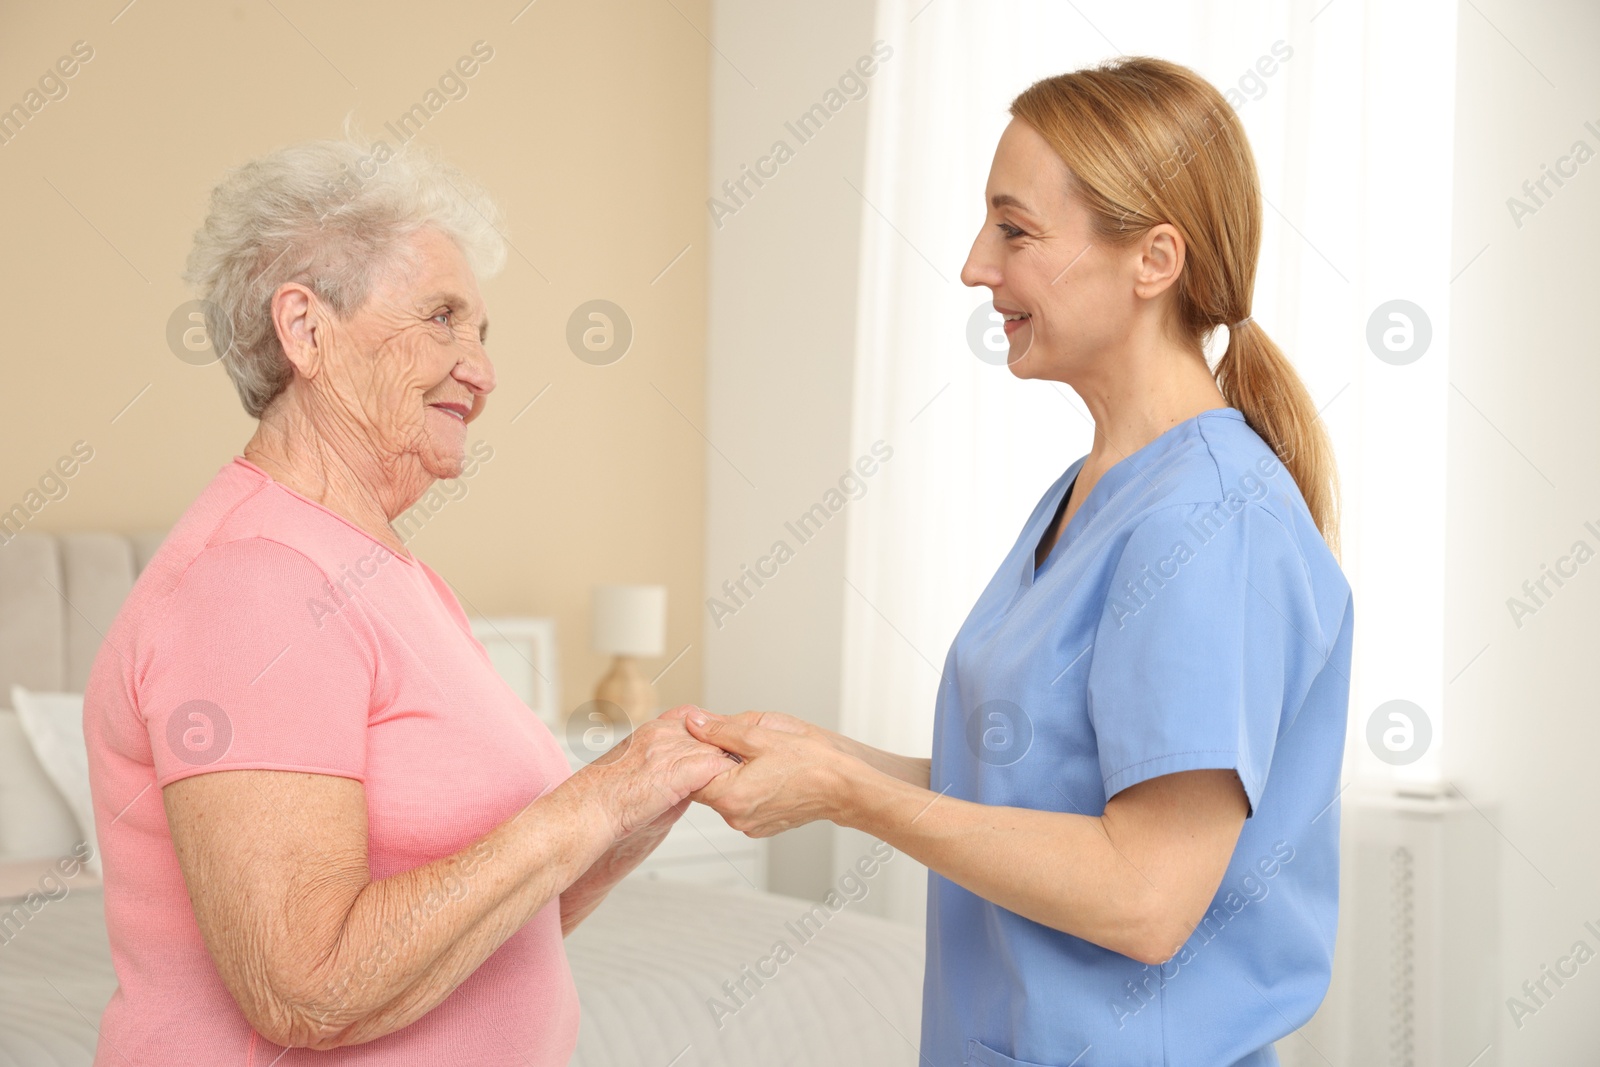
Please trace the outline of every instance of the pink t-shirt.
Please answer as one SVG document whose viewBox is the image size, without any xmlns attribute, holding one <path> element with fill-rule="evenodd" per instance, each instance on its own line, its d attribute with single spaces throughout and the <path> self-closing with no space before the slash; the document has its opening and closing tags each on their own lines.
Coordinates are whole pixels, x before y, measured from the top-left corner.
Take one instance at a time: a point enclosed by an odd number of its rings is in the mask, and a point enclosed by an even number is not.
<svg viewBox="0 0 1600 1067">
<path fill-rule="evenodd" d="M 379 880 L 461 851 L 570 774 L 556 740 L 496 674 L 449 587 L 426 564 L 394 554 L 355 525 L 283 486 L 243 459 L 234 459 L 191 505 L 138 580 L 104 641 L 86 687 L 84 722 L 104 880 L 106 920 L 119 987 L 104 1012 L 96 1064 L 324 1065 L 566 1065 L 579 1034 L 579 1004 L 561 936 L 559 901 L 552 901 L 429 1014 L 399 1031 L 368 1043 L 322 1052 L 282 1048 L 255 1034 L 223 984 L 199 932 L 166 821 L 160 788 L 189 775 L 243 767 L 341 775 L 365 784 L 371 877 Z"/>
</svg>

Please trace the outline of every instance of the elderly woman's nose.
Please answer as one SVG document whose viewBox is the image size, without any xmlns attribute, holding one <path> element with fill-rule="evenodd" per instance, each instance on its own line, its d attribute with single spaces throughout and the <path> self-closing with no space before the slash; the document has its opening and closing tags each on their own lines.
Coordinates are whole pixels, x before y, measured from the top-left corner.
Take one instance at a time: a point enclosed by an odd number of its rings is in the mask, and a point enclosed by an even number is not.
<svg viewBox="0 0 1600 1067">
<path fill-rule="evenodd" d="M 486 394 L 493 391 L 496 385 L 495 369 L 482 343 L 474 342 L 468 346 L 468 354 L 461 359 L 452 370 L 452 376 L 466 385 L 476 394 Z"/>
</svg>

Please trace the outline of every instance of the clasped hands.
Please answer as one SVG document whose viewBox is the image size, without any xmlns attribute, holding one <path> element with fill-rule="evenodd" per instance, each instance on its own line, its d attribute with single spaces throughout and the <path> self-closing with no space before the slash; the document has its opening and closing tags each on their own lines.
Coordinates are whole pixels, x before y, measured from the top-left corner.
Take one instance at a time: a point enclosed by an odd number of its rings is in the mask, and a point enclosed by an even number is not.
<svg viewBox="0 0 1600 1067">
<path fill-rule="evenodd" d="M 707 767 L 697 762 L 696 771 L 680 784 L 688 787 L 687 798 L 715 809 L 733 829 L 755 838 L 766 837 L 818 820 L 840 821 L 849 764 L 857 761 L 837 747 L 833 733 L 800 719 L 780 713 L 752 711 L 733 716 L 720 716 L 691 705 L 683 705 L 664 712 L 658 721 L 677 723 L 695 740 L 720 752 L 720 766 Z"/>
</svg>

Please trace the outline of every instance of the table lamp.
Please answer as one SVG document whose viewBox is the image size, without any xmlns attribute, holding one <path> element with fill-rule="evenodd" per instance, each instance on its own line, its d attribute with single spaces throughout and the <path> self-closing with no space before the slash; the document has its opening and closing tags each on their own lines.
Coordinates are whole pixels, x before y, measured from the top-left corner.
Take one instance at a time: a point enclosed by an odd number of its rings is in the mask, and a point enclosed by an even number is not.
<svg viewBox="0 0 1600 1067">
<path fill-rule="evenodd" d="M 595 651 L 615 657 L 610 670 L 598 683 L 594 696 L 595 702 L 608 702 L 621 708 L 633 724 L 641 723 L 656 715 L 658 701 L 653 685 L 638 668 L 637 658 L 660 656 L 664 650 L 666 604 L 666 588 L 662 586 L 628 585 L 596 585 L 593 592 L 592 643 Z"/>
</svg>

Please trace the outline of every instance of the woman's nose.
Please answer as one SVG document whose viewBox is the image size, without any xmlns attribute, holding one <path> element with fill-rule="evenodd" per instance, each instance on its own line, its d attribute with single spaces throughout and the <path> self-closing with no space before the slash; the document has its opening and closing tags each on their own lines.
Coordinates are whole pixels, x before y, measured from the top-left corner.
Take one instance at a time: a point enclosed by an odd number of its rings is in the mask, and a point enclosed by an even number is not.
<svg viewBox="0 0 1600 1067">
<path fill-rule="evenodd" d="M 996 263 L 990 256 L 985 245 L 985 233 L 981 230 L 974 242 L 960 274 L 962 282 L 969 287 L 987 286 L 995 289 L 1000 284 L 1000 272 Z"/>
<path fill-rule="evenodd" d="M 496 385 L 496 380 L 493 365 L 482 342 L 474 342 L 469 346 L 469 354 L 459 362 L 453 370 L 452 375 L 464 384 L 476 394 L 485 395 L 493 391 Z"/>
</svg>

